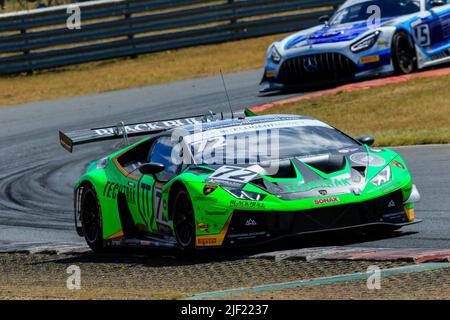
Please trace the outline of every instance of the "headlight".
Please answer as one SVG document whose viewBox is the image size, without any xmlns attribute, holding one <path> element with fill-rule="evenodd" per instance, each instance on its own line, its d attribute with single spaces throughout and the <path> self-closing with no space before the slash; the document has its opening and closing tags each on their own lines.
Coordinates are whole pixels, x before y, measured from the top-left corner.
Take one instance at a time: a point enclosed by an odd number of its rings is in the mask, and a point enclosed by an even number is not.
<svg viewBox="0 0 450 320">
<path fill-rule="evenodd" d="M 380 186 L 386 183 L 391 180 L 391 170 L 390 165 L 388 165 L 376 176 L 370 182 L 376 186 Z"/>
<path fill-rule="evenodd" d="M 371 34 L 365 37 L 357 42 L 351 46 L 351 51 L 354 53 L 360 52 L 369 49 L 374 46 L 379 37 L 379 35 L 382 33 L 379 31 L 376 32 Z"/>
<path fill-rule="evenodd" d="M 106 156 L 105 158 L 100 159 L 97 164 L 96 167 L 96 169 L 105 169 L 107 167 L 109 160 Z"/>
<path fill-rule="evenodd" d="M 235 197 L 242 200 L 246 200 L 261 201 L 265 199 L 266 195 L 254 192 L 249 191 L 245 191 L 240 189 L 224 188 L 224 190 L 225 190 Z"/>
<path fill-rule="evenodd" d="M 270 53 L 270 57 L 272 62 L 276 64 L 280 63 L 281 59 L 281 55 L 277 49 L 275 45 L 273 45 Z"/>
</svg>

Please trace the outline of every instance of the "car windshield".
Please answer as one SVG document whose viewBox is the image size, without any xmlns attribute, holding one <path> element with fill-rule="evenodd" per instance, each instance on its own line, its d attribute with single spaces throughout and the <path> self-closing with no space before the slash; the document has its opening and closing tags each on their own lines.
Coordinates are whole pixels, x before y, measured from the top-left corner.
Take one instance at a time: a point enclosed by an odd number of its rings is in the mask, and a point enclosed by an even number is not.
<svg viewBox="0 0 450 320">
<path fill-rule="evenodd" d="M 316 125 L 308 125 L 308 123 L 297 126 L 277 128 L 252 130 L 248 130 L 241 132 L 222 135 L 210 135 L 206 137 L 200 136 L 189 144 L 192 153 L 197 164 L 253 164 L 276 160 L 287 159 L 298 157 L 304 157 L 334 153 L 350 148 L 357 148 L 360 146 L 356 141 L 333 128 L 321 122 L 310 120 Z"/>
<path fill-rule="evenodd" d="M 346 6 L 344 5 L 343 9 L 336 12 L 330 20 L 330 24 L 332 25 L 356 22 L 368 20 L 372 17 L 376 9 L 372 6 L 377 6 L 381 15 L 381 19 L 411 14 L 415 13 L 420 11 L 420 0 L 373 0 L 371 1 L 352 1 Z M 350 3 L 354 2 L 353 5 Z"/>
</svg>

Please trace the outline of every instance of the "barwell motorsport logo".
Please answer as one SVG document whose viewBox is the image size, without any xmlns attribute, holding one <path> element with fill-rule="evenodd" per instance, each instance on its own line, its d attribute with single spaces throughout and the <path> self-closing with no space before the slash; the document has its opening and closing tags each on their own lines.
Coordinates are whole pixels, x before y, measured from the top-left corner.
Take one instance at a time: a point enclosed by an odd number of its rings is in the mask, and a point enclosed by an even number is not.
<svg viewBox="0 0 450 320">
<path fill-rule="evenodd" d="M 258 223 L 254 220 L 250 218 L 250 219 L 247 220 L 245 224 L 245 226 L 256 226 L 257 224 Z"/>
</svg>

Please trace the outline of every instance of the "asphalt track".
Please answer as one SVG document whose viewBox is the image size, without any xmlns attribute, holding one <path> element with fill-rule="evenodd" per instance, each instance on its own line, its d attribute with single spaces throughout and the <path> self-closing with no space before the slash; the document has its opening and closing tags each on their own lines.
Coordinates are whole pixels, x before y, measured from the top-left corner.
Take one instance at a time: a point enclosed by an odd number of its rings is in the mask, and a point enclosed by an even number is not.
<svg viewBox="0 0 450 320">
<path fill-rule="evenodd" d="M 169 84 L 114 92 L 90 96 L 0 108 L 0 250 L 22 244 L 29 245 L 47 243 L 84 243 L 76 234 L 73 227 L 72 198 L 72 187 L 88 162 L 112 151 L 120 142 L 114 143 L 108 142 L 78 147 L 73 154 L 68 154 L 58 143 L 58 129 L 70 130 L 115 124 L 120 121 L 130 122 L 155 120 L 180 116 L 203 114 L 208 111 L 226 111 L 228 106 L 220 77 L 212 77 L 202 79 L 177 82 Z M 347 241 L 344 245 L 403 248 L 410 247 L 439 248 L 450 248 L 450 146 L 399 147 L 398 152 L 405 157 L 423 198 L 417 208 L 416 218 L 424 219 L 423 223 L 405 228 L 390 239 L 375 239 L 359 238 L 354 241 Z M 243 73 L 227 75 L 226 80 L 233 109 L 237 110 L 286 98 L 293 95 L 258 95 L 258 82 L 261 72 L 254 71 Z"/>
</svg>

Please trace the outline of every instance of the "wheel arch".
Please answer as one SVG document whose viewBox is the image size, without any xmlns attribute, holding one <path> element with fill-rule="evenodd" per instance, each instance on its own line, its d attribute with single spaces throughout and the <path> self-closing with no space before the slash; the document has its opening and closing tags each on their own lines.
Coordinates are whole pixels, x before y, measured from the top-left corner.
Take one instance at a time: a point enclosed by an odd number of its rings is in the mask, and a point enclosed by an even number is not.
<svg viewBox="0 0 450 320">
<path fill-rule="evenodd" d="M 195 206 L 192 200 L 192 191 L 189 186 L 189 182 L 181 180 L 176 180 L 172 184 L 168 193 L 169 198 L 168 213 L 169 220 L 173 222 L 173 234 L 178 244 L 178 248 L 185 253 L 191 253 L 195 250 L 196 240 L 196 221 Z M 192 210 L 190 211 L 188 216 L 184 215 L 184 216 L 181 220 L 179 215 L 176 215 L 175 208 L 176 203 L 175 202 L 178 197 L 183 192 L 190 200 Z M 182 229 L 177 229 L 177 222 L 190 220 L 192 218 L 191 223 L 187 222 L 189 223 L 191 232 L 190 231 L 189 241 L 186 241 L 186 229 L 185 225 Z M 182 231 L 179 235 L 177 231 L 181 231 Z M 183 222 L 181 223 L 184 225 L 187 223 Z M 182 235 L 180 238 L 180 234 Z"/>
<path fill-rule="evenodd" d="M 103 238 L 106 238 L 110 233 L 114 233 L 113 230 L 117 229 L 116 225 L 121 223 L 118 210 L 118 205 L 113 206 L 108 204 L 102 195 L 107 182 L 107 178 L 105 172 L 100 172 L 96 171 L 88 173 L 82 176 L 74 188 L 74 196 L 75 226 L 78 234 L 80 235 L 80 228 L 81 224 L 80 213 L 80 208 L 82 193 L 84 189 L 89 187 L 93 189 L 97 196 L 100 207 L 102 227 L 103 229 Z"/>
<path fill-rule="evenodd" d="M 168 204 L 169 202 L 167 216 L 169 221 L 173 221 L 173 201 L 177 193 L 180 189 L 185 189 L 188 193 L 189 195 L 189 191 L 188 188 L 184 182 L 180 180 L 176 180 L 170 187 L 169 193 L 168 196 Z"/>
<path fill-rule="evenodd" d="M 411 45 L 414 52 L 415 59 L 414 64 L 415 62 L 415 70 L 416 72 L 419 68 L 419 64 L 418 60 L 419 54 L 417 46 L 416 41 L 413 34 L 412 35 L 413 30 L 409 30 L 406 26 L 402 25 L 398 26 L 392 34 L 391 43 L 391 56 L 392 64 L 395 65 L 394 57 L 395 53 L 394 42 L 394 38 L 397 34 L 402 33 L 406 34 L 409 40 Z"/>
<path fill-rule="evenodd" d="M 87 180 L 81 180 L 75 185 L 74 190 L 73 199 L 74 217 L 75 227 L 77 234 L 81 237 L 85 236 L 83 234 L 81 222 L 81 204 L 82 192 L 87 188 L 91 188 L 96 192 L 94 186 L 91 181 Z"/>
<path fill-rule="evenodd" d="M 415 42 L 414 37 L 412 33 L 413 32 L 412 30 L 408 30 L 406 27 L 402 26 L 401 26 L 397 28 L 396 29 L 392 34 L 392 37 L 394 37 L 397 33 L 402 32 L 406 33 L 411 41 L 412 44 L 415 45 Z"/>
</svg>

